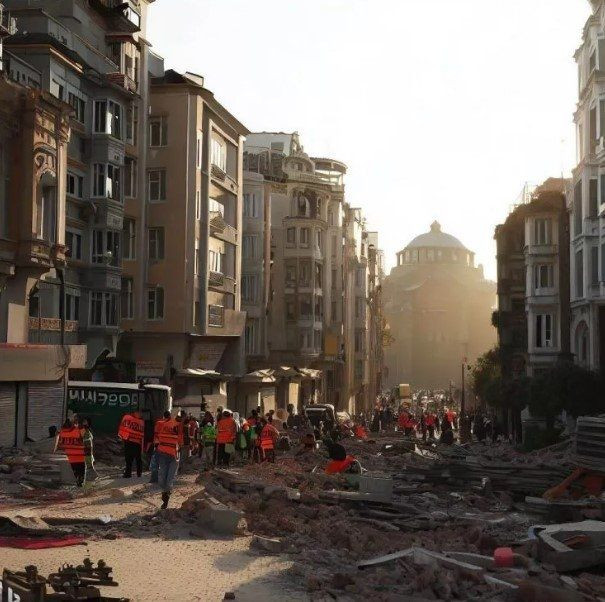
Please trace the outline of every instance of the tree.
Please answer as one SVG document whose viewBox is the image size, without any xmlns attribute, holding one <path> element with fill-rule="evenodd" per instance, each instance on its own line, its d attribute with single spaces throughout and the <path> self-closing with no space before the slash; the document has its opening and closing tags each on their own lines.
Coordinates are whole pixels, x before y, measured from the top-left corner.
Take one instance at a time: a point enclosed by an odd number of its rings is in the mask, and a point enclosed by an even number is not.
<svg viewBox="0 0 605 602">
<path fill-rule="evenodd" d="M 496 346 L 478 358 L 471 371 L 472 387 L 474 394 L 483 401 L 491 405 L 497 405 L 501 397 L 502 380 L 501 373 L 500 353 Z"/>
</svg>

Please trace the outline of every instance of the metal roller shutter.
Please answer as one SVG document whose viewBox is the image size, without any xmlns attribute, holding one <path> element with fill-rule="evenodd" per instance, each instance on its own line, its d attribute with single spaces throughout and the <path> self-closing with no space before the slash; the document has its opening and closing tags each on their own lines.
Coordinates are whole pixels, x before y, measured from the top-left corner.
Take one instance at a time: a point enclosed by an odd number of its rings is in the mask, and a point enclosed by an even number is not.
<svg viewBox="0 0 605 602">
<path fill-rule="evenodd" d="M 15 445 L 16 426 L 16 411 L 17 405 L 16 401 L 17 395 L 17 387 L 16 383 L 0 383 L 0 446 L 11 446 Z"/>
<path fill-rule="evenodd" d="M 56 381 L 28 382 L 27 428 L 27 437 L 35 441 L 37 441 L 48 438 L 49 432 L 49 427 L 56 426 L 58 430 L 63 423 L 64 391 L 64 380 Z"/>
</svg>

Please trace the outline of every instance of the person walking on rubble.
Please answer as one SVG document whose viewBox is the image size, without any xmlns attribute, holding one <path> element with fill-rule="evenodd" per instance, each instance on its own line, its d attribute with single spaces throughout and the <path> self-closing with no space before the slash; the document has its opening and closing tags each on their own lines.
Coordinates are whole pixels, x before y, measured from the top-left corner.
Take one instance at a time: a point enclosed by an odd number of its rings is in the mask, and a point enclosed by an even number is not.
<svg viewBox="0 0 605 602">
<path fill-rule="evenodd" d="M 118 436 L 124 443 L 125 470 L 123 476 L 131 479 L 133 463 L 136 463 L 136 469 L 138 478 L 142 475 L 142 453 L 144 434 L 144 423 L 139 411 L 125 414 L 122 418 L 118 431 Z"/>
<path fill-rule="evenodd" d="M 83 437 L 85 431 L 77 425 L 73 424 L 70 419 L 66 419 L 55 442 L 54 453 L 59 449 L 65 453 L 67 457 L 71 467 L 78 487 L 83 487 L 86 477 L 85 448 Z"/>
<path fill-rule="evenodd" d="M 204 422 L 204 423 L 200 430 L 201 434 L 201 442 L 200 446 L 201 452 L 201 459 L 206 470 L 210 470 L 214 466 L 214 462 L 216 438 L 217 435 L 213 420 Z"/>
<path fill-rule="evenodd" d="M 83 439 L 85 450 L 85 457 L 86 473 L 91 475 L 93 481 L 99 477 L 94 467 L 93 435 L 90 426 L 89 420 L 85 418 L 82 421 Z"/>
<path fill-rule="evenodd" d="M 273 463 L 275 462 L 275 448 L 277 440 L 279 436 L 279 432 L 273 425 L 272 415 L 267 417 L 268 418 L 262 420 L 262 430 L 260 436 L 260 446 L 262 451 L 263 459 Z"/>
<path fill-rule="evenodd" d="M 237 425 L 229 410 L 223 410 L 222 417 L 217 424 L 217 453 L 218 455 L 217 464 L 228 468 L 231 456 L 235 451 L 235 443 L 237 432 Z"/>
<path fill-rule="evenodd" d="M 164 418 L 158 421 L 157 430 L 157 447 L 156 451 L 158 466 L 158 483 L 162 490 L 162 509 L 166 509 L 171 495 L 173 484 L 177 471 L 181 448 L 183 444 L 183 433 L 181 421 L 171 418 L 171 413 L 167 410 L 164 414 Z"/>
</svg>

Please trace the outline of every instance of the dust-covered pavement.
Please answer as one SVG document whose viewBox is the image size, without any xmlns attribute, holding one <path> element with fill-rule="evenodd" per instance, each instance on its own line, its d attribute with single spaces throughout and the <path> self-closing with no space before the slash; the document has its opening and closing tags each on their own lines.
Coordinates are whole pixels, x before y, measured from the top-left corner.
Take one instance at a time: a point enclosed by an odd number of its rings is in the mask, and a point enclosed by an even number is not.
<svg viewBox="0 0 605 602">
<path fill-rule="evenodd" d="M 177 520 L 174 511 L 159 512 L 160 498 L 157 489 L 148 484 L 140 484 L 144 479 L 118 480 L 115 487 L 90 492 L 69 502 L 47 505 L 30 504 L 1 509 L 1 515 L 8 516 L 16 515 L 61 518 L 111 516 L 113 520 L 107 525 L 76 525 L 60 529 L 86 537 L 86 545 L 32 551 L 8 548 L 0 548 L 1 568 L 21 571 L 26 565 L 35 564 L 43 576 L 56 571 L 63 563 L 79 565 L 86 556 L 96 562 L 103 558 L 114 570 L 114 578 L 120 585 L 116 588 L 105 588 L 106 595 L 123 596 L 135 601 L 163 600 L 168 601 L 223 600 L 226 592 L 234 592 L 237 600 L 249 601 L 264 600 L 308 600 L 306 593 L 292 587 L 292 580 L 289 572 L 292 562 L 286 558 L 262 555 L 250 550 L 250 536 L 242 534 L 235 537 L 221 538 L 210 533 L 190 535 L 190 524 Z M 200 490 L 200 485 L 195 484 L 196 473 L 179 476 L 170 504 L 177 507 L 190 495 Z"/>
</svg>

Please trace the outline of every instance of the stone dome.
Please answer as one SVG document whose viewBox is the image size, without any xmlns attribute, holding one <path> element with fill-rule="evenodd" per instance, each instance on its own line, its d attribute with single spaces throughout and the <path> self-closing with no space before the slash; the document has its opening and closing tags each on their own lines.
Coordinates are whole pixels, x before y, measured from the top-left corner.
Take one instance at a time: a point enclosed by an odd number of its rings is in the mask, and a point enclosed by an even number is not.
<svg viewBox="0 0 605 602">
<path fill-rule="evenodd" d="M 414 238 L 404 249 L 423 248 L 443 248 L 467 250 L 465 246 L 455 237 L 449 234 L 442 232 L 440 224 L 435 220 L 430 227 L 430 231 Z"/>
</svg>

